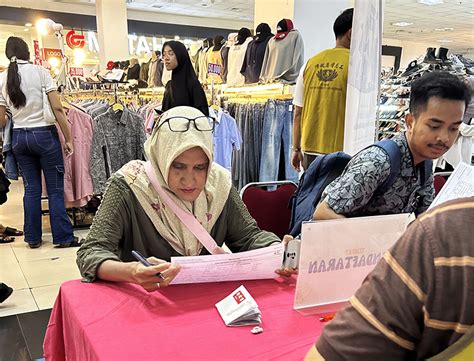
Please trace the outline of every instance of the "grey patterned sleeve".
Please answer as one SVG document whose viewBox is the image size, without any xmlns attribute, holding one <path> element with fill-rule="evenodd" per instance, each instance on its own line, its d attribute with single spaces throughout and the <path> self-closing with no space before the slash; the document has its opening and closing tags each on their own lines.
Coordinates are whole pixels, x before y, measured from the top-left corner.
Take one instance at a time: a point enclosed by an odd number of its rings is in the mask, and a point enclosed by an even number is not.
<svg viewBox="0 0 474 361">
<path fill-rule="evenodd" d="M 346 215 L 367 204 L 372 197 L 377 188 L 386 181 L 390 173 L 390 162 L 387 153 L 379 147 L 370 147 L 354 156 L 349 163 L 340 177 L 336 178 L 333 182 L 328 185 L 323 193 L 322 199 L 327 202 L 330 208 L 338 214 Z"/>
<path fill-rule="evenodd" d="M 77 252 L 77 258 L 76 262 L 85 282 L 93 282 L 97 276 L 97 270 L 101 263 L 107 260 L 112 260 L 121 261 L 118 254 L 119 243 L 123 234 L 123 227 L 126 215 L 126 200 L 125 196 L 126 192 L 125 186 L 116 176 L 112 176 L 107 187 L 100 206 L 95 217 L 89 233 L 85 241 Z"/>
<path fill-rule="evenodd" d="M 419 192 L 421 199 L 419 203 L 420 206 L 416 209 L 415 213 L 417 216 L 422 213 L 426 211 L 434 200 L 434 177 L 432 173 L 431 173 L 430 177 L 426 180 L 424 185 L 421 188 Z"/>
</svg>

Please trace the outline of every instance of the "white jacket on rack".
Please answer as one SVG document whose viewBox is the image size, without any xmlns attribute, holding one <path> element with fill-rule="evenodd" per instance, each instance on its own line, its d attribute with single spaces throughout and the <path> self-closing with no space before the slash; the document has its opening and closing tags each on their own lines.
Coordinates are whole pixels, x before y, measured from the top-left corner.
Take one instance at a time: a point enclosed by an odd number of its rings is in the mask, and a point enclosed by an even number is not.
<svg viewBox="0 0 474 361">
<path fill-rule="evenodd" d="M 284 39 L 278 39 L 272 38 L 268 43 L 264 58 L 260 76 L 260 80 L 264 82 L 271 82 L 277 80 L 289 83 L 295 83 L 301 68 L 304 62 L 304 44 L 301 34 L 293 28 Z"/>
<path fill-rule="evenodd" d="M 244 60 L 247 48 L 249 43 L 253 40 L 252 37 L 248 37 L 243 44 L 236 45 L 232 45 L 229 50 L 228 61 L 227 84 L 231 86 L 240 86 L 245 84 L 245 77 L 240 73 Z"/>
<path fill-rule="evenodd" d="M 198 78 L 201 83 L 201 84 L 205 84 L 207 80 L 207 53 L 210 48 L 203 48 L 201 52 L 199 54 L 199 69 Z"/>
</svg>

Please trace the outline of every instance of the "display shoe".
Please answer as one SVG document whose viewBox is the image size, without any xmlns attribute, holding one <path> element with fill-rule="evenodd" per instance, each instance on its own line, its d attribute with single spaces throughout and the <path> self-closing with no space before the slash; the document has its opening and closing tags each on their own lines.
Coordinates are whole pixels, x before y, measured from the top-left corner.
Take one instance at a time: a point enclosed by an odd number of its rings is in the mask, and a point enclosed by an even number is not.
<svg viewBox="0 0 474 361">
<path fill-rule="evenodd" d="M 402 73 L 401 77 L 406 77 L 416 72 L 421 68 L 418 64 L 416 60 L 412 60 L 414 61 L 410 62 L 406 70 Z"/>
<path fill-rule="evenodd" d="M 430 46 L 427 50 L 424 60 L 424 62 L 430 63 L 436 61 L 436 48 L 431 48 Z"/>
<path fill-rule="evenodd" d="M 450 63 L 449 58 L 448 60 L 447 54 L 449 50 L 449 49 L 442 47 L 440 47 L 438 51 L 438 55 L 437 58 L 439 59 L 444 63 L 442 64 L 446 64 Z"/>
</svg>

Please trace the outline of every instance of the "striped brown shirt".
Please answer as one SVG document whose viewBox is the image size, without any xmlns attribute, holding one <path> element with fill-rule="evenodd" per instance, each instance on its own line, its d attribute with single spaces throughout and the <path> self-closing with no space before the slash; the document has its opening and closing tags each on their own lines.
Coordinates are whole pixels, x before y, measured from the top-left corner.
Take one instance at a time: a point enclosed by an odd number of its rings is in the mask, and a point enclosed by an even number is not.
<svg viewBox="0 0 474 361">
<path fill-rule="evenodd" d="M 338 313 L 334 320 L 326 326 L 323 333 L 316 346 L 320 354 L 327 360 L 421 360 L 438 354 L 461 338 L 474 323 L 474 196 L 445 203 L 422 215 L 413 223 L 401 238 L 385 255 L 352 298 L 348 307 Z"/>
</svg>

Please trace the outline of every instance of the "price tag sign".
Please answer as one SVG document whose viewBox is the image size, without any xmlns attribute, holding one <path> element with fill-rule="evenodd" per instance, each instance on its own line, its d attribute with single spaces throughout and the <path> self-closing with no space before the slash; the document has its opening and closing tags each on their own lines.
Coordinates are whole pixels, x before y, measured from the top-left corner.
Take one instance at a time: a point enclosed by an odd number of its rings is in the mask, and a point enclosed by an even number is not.
<svg viewBox="0 0 474 361">
<path fill-rule="evenodd" d="M 221 73 L 221 69 L 222 69 L 221 65 L 217 64 L 209 63 L 208 66 L 208 74 L 215 74 L 220 75 Z"/>
<path fill-rule="evenodd" d="M 69 70 L 70 77 L 71 76 L 78 76 L 83 77 L 84 75 L 84 69 L 80 67 L 71 67 Z"/>
</svg>

